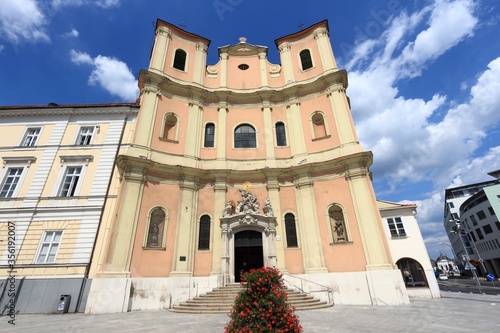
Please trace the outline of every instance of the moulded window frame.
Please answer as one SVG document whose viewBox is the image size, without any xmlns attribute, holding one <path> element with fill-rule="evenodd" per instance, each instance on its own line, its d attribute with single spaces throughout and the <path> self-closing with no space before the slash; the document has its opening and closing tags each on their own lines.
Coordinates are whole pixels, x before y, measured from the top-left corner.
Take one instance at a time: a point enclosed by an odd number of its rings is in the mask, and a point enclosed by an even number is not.
<svg viewBox="0 0 500 333">
<path fill-rule="evenodd" d="M 38 142 L 42 133 L 44 126 L 40 125 L 34 125 L 30 126 L 26 126 L 26 129 L 25 127 L 22 137 L 21 135 L 21 139 L 18 145 L 19 147 L 24 148 L 36 147 L 38 144 Z M 34 143 L 30 145 L 25 145 L 25 142 L 28 136 L 28 131 L 33 129 L 39 129 L 39 133 L 37 135 Z"/>
<path fill-rule="evenodd" d="M 61 165 L 54 188 L 52 195 L 54 197 L 71 199 L 72 198 L 76 198 L 80 196 L 81 189 L 84 183 L 86 173 L 88 168 L 88 164 L 93 161 L 93 155 L 76 155 L 74 156 L 60 156 Z M 78 182 L 72 196 L 61 196 L 62 191 L 68 168 L 72 167 L 81 167 L 81 171 L 80 173 Z"/>
<path fill-rule="evenodd" d="M 209 121 L 204 125 L 203 130 L 203 148 L 209 149 L 213 149 L 216 148 L 217 138 L 217 134 L 216 136 L 217 131 L 217 127 L 215 123 L 211 121 Z M 211 147 L 207 147 L 206 144 L 206 135 L 207 126 L 209 125 L 213 125 L 214 130 L 213 137 L 213 146 Z"/>
<path fill-rule="evenodd" d="M 280 148 L 289 147 L 289 141 L 288 128 L 285 123 L 284 121 L 279 120 L 277 121 L 276 121 L 274 125 L 275 147 Z M 278 145 L 278 135 L 276 126 L 280 123 L 283 124 L 283 128 L 285 137 L 285 145 Z"/>
<path fill-rule="evenodd" d="M 160 136 L 160 140 L 163 141 L 175 143 L 179 143 L 178 139 L 180 124 L 180 119 L 178 115 L 176 113 L 172 112 L 166 112 L 163 116 L 162 122 L 162 126 Z M 174 128 L 175 132 L 174 134 L 174 138 L 172 139 L 165 138 L 164 135 L 166 125 L 166 121 L 169 116 L 171 116 L 175 117 L 176 121 Z"/>
<path fill-rule="evenodd" d="M 188 57 L 189 55 L 187 51 L 181 48 L 176 48 L 174 51 L 171 65 L 173 69 L 183 72 L 187 72 L 188 62 Z M 174 66 L 175 64 L 176 57 L 177 53 L 179 50 L 184 52 L 185 54 L 184 69 L 180 69 Z"/>
<path fill-rule="evenodd" d="M 331 137 L 331 135 L 326 115 L 323 111 L 317 110 L 313 112 L 312 112 L 309 117 L 309 122 L 311 135 L 312 141 L 316 141 L 326 139 Z M 316 135 L 314 129 L 315 124 L 314 126 L 313 117 L 317 114 L 321 114 L 323 118 L 323 122 L 325 130 L 325 136 L 320 137 L 316 137 Z"/>
<path fill-rule="evenodd" d="M 207 252 L 205 251 L 210 251 L 212 250 L 213 240 L 213 232 L 214 220 L 212 215 L 208 213 L 204 212 L 206 213 L 201 214 L 198 219 L 197 222 L 197 228 L 196 233 L 197 237 L 196 240 L 197 242 L 196 247 L 196 251 Z M 210 219 L 210 227 L 209 244 L 209 248 L 207 249 L 199 249 L 199 244 L 201 225 L 201 218 L 204 216 L 208 216 Z"/>
<path fill-rule="evenodd" d="M 284 212 L 282 216 L 284 236 L 284 243 L 285 249 L 293 249 L 291 250 L 299 249 L 301 248 L 300 235 L 299 225 L 298 221 L 299 219 L 297 214 L 293 211 L 288 210 Z M 289 247 L 288 244 L 288 240 L 286 227 L 285 216 L 288 214 L 292 214 L 294 217 L 297 242 L 297 246 L 295 247 Z"/>
<path fill-rule="evenodd" d="M 399 215 L 393 215 L 395 216 L 390 216 L 384 217 L 386 223 L 385 224 L 385 228 L 386 226 L 387 233 L 390 239 L 407 238 L 409 237 L 409 234 L 404 217 L 405 216 Z M 395 235 L 392 234 L 391 231 L 389 224 L 389 219 L 392 219 L 394 224 L 396 228 L 397 234 Z M 396 217 L 397 218 L 401 219 L 401 223 L 403 226 L 404 235 L 403 233 L 402 235 L 397 227 Z"/>
<path fill-rule="evenodd" d="M 155 205 L 148 212 L 145 229 L 143 243 L 143 250 L 157 250 L 166 251 L 166 239 L 167 229 L 169 218 L 169 214 L 168 210 L 164 207 L 159 205 Z M 162 234 L 160 238 L 162 243 L 158 246 L 148 246 L 149 231 L 151 223 L 152 212 L 157 209 L 161 209 L 165 213 L 165 217 L 163 223 L 163 230 Z"/>
<path fill-rule="evenodd" d="M 315 68 L 315 62 L 313 58 L 313 52 L 311 52 L 311 49 L 307 48 L 303 48 L 305 49 L 300 50 L 297 55 L 298 55 L 300 66 L 301 71 L 304 72 L 311 70 L 314 68 Z M 302 60 L 301 53 L 305 51 L 308 51 L 309 53 L 311 63 L 311 67 L 304 69 L 304 64 Z"/>
<path fill-rule="evenodd" d="M 28 171 L 29 167 L 36 161 L 36 157 L 32 156 L 28 156 L 24 157 L 2 157 L 3 163 L 3 167 L 0 173 L 0 191 L 2 191 L 8 176 L 9 170 L 14 169 L 21 168 L 23 169 L 14 189 L 11 196 L 5 197 L 0 198 L 1 199 L 7 199 L 16 198 L 18 195 Z"/>
<path fill-rule="evenodd" d="M 56 262 L 57 256 L 62 244 L 64 232 L 64 230 L 58 229 L 51 229 L 47 230 L 44 230 L 40 238 L 37 250 L 35 255 L 33 259 L 33 264 L 38 265 L 49 265 L 56 264 Z M 60 231 L 60 238 L 58 243 L 57 244 L 57 249 L 56 253 L 52 262 L 47 262 L 48 255 L 53 244 L 56 244 L 50 240 L 49 245 L 49 249 L 47 252 L 47 254 L 44 262 L 39 262 L 39 259 L 44 243 L 47 243 L 43 240 L 45 239 L 48 232 L 59 233 Z"/>
<path fill-rule="evenodd" d="M 235 126 L 234 127 L 232 131 L 232 145 L 233 149 L 258 149 L 259 147 L 258 132 L 257 128 L 254 124 L 247 122 L 243 122 L 241 123 L 240 123 Z M 255 132 L 255 147 L 236 147 L 236 130 L 242 126 L 248 126 L 253 128 Z"/>
<path fill-rule="evenodd" d="M 81 124 L 78 130 L 74 141 L 74 145 L 81 147 L 87 147 L 92 145 L 94 141 L 96 135 L 100 126 L 98 125 L 88 124 L 90 125 Z M 82 134 L 82 129 L 92 128 L 93 129 L 91 138 L 89 143 L 87 144 L 81 144 L 80 141 Z"/>
</svg>

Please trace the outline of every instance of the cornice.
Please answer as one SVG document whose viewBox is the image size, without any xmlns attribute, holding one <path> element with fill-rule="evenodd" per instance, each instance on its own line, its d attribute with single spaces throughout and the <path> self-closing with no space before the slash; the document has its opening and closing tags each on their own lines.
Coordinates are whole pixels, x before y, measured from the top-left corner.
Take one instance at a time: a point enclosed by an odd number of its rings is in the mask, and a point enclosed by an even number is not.
<svg viewBox="0 0 500 333">
<path fill-rule="evenodd" d="M 156 93 L 160 92 L 165 96 L 175 96 L 189 100 L 193 100 L 198 95 L 203 102 L 204 106 L 213 107 L 215 108 L 220 107 L 220 102 L 227 103 L 228 107 L 232 105 L 251 105 L 262 106 L 263 101 L 268 101 L 274 105 L 279 104 L 287 104 L 291 96 L 295 97 L 300 100 L 302 98 L 313 94 L 324 93 L 330 94 L 334 91 L 345 91 L 348 84 L 346 70 L 331 70 L 310 79 L 302 81 L 289 83 L 284 86 L 275 88 L 265 87 L 254 89 L 229 89 L 225 87 L 212 89 L 206 87 L 200 84 L 180 80 L 162 73 L 143 70 L 140 74 L 139 85 L 142 91 Z"/>
<path fill-rule="evenodd" d="M 100 106 L 91 106 L 93 105 L 79 107 L 79 106 L 66 107 L 62 106 L 54 107 L 46 106 L 42 107 L 38 106 L 31 106 L 11 108 L 0 108 L 0 117 L 23 117 L 56 116 L 90 115 L 138 115 L 140 104 L 129 104 L 131 105 L 118 106 L 114 105 L 106 106 L 98 105 Z"/>
</svg>

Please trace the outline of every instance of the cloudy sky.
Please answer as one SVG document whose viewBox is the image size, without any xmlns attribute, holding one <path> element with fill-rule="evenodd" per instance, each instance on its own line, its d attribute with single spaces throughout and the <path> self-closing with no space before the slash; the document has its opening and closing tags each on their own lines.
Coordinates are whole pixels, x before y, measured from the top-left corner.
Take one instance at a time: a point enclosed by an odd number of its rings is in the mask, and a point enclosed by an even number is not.
<svg viewBox="0 0 500 333">
<path fill-rule="evenodd" d="M 208 64 L 217 63 L 217 47 L 238 43 L 238 37 L 247 37 L 248 43 L 269 46 L 269 61 L 279 64 L 279 56 L 274 44 L 274 40 L 325 19 L 329 20 L 330 36 L 339 67 L 349 70 L 349 87 L 347 92 L 351 99 L 353 116 L 360 139 L 365 149 L 374 151 L 374 163 L 371 168 L 378 199 L 400 202 L 413 202 L 419 205 L 418 219 L 431 258 L 437 257 L 440 250 L 452 257 L 443 225 L 444 188 L 491 179 L 486 173 L 500 168 L 500 5 L 497 0 L 361 0 L 343 1 L 321 0 L 302 1 L 288 0 L 0 0 L 0 105 L 15 105 L 85 103 L 130 102 L 138 98 L 137 79 L 139 71 L 147 68 L 154 37 L 154 25 L 157 17 L 211 40 Z"/>
</svg>

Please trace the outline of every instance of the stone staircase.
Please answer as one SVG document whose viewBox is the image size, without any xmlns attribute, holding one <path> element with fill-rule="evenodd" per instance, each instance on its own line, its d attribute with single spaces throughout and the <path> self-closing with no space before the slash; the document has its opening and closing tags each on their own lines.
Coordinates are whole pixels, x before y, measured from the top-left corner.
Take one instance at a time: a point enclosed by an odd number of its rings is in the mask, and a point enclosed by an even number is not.
<svg viewBox="0 0 500 333">
<path fill-rule="evenodd" d="M 237 295 L 242 288 L 239 284 L 235 283 L 224 287 L 219 288 L 200 296 L 194 298 L 175 306 L 170 310 L 174 312 L 189 313 L 229 313 L 234 305 L 234 301 Z M 329 307 L 333 305 L 315 298 L 306 294 L 289 289 L 287 290 L 288 298 L 288 302 L 298 310 L 308 310 Z"/>
</svg>

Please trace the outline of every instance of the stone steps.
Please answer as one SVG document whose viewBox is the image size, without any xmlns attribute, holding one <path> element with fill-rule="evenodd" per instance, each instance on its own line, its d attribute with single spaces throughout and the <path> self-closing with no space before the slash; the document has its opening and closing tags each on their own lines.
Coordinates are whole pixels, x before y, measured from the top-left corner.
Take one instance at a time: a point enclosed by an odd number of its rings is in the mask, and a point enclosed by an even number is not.
<svg viewBox="0 0 500 333">
<path fill-rule="evenodd" d="M 239 284 L 230 284 L 230 285 L 216 289 L 203 295 L 201 295 L 175 306 L 170 310 L 174 312 L 189 313 L 229 313 L 234 305 L 234 301 L 238 294 L 243 289 Z M 288 302 L 297 310 L 306 310 L 323 308 L 332 306 L 331 304 L 327 304 L 327 302 L 321 301 L 309 295 L 293 290 L 287 290 L 288 298 Z"/>
</svg>

